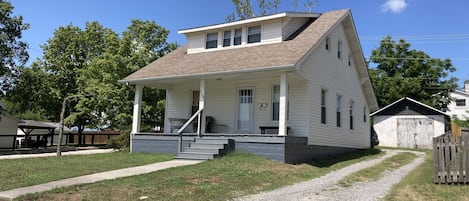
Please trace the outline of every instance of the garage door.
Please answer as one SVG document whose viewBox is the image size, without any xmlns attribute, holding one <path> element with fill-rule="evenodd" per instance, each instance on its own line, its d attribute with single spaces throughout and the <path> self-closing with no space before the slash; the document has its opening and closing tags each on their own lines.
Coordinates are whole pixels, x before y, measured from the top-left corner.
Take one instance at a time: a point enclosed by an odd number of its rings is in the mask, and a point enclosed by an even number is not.
<svg viewBox="0 0 469 201">
<path fill-rule="evenodd" d="M 432 139 L 434 132 L 434 120 L 426 118 L 401 118 L 397 120 L 397 147 L 414 148 L 431 148 L 432 144 Z"/>
</svg>

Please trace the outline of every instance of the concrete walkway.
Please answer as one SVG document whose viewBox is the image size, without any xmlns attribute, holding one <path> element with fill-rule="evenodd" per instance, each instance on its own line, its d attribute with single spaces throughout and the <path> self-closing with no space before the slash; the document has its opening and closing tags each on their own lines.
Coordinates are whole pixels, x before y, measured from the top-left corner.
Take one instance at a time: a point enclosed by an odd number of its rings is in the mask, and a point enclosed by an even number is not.
<svg viewBox="0 0 469 201">
<path fill-rule="evenodd" d="M 56 156 L 56 152 L 52 152 L 54 153 L 47 153 L 27 154 L 20 154 L 4 155 L 0 155 L 0 160 L 5 159 L 16 159 L 29 158 L 48 157 Z M 116 151 L 113 149 L 94 149 L 90 150 L 84 150 L 72 151 L 62 152 L 62 155 L 82 155 L 95 154 L 110 153 Z"/>
<path fill-rule="evenodd" d="M 46 191 L 51 190 L 57 188 L 64 187 L 81 184 L 98 182 L 99 181 L 114 179 L 118 178 L 131 176 L 149 173 L 169 168 L 190 165 L 197 164 L 205 161 L 195 160 L 172 160 L 169 161 L 134 167 L 110 171 L 88 175 L 66 179 L 27 187 L 19 188 L 11 190 L 0 192 L 0 201 L 9 201 L 26 194 Z"/>
</svg>

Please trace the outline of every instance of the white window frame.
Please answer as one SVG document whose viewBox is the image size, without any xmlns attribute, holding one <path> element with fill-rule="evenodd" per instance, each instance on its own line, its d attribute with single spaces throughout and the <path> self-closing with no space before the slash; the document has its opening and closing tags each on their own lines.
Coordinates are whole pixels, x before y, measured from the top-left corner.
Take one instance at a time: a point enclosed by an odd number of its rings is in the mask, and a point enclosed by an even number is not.
<svg viewBox="0 0 469 201">
<path fill-rule="evenodd" d="M 232 46 L 232 30 L 227 30 L 223 31 L 223 39 L 222 46 L 224 47 L 228 47 Z M 228 45 L 225 45 L 226 40 L 228 40 Z M 228 37 L 227 35 L 228 32 Z"/>
<path fill-rule="evenodd" d="M 320 115 L 321 123 L 323 124 L 327 124 L 327 90 L 325 89 L 321 89 L 321 97 L 320 95 L 321 101 L 321 110 Z"/>
<path fill-rule="evenodd" d="M 262 39 L 262 29 L 261 25 L 256 25 L 258 26 L 252 26 L 247 28 L 247 43 L 250 44 L 256 43 L 260 43 Z M 249 39 L 254 38 L 255 40 L 256 41 L 252 41 Z"/>
<path fill-rule="evenodd" d="M 211 32 L 206 34 L 206 38 L 205 49 L 213 49 L 218 47 L 218 32 Z M 213 47 L 209 47 L 209 42 L 214 42 L 215 40 L 215 46 Z M 216 38 L 214 39 L 210 39 L 209 41 L 209 37 L 214 35 L 215 35 L 216 35 Z"/>
<path fill-rule="evenodd" d="M 342 96 L 338 94 L 336 98 L 336 126 L 340 128 L 341 127 L 342 127 L 341 115 L 342 101 Z"/>
</svg>

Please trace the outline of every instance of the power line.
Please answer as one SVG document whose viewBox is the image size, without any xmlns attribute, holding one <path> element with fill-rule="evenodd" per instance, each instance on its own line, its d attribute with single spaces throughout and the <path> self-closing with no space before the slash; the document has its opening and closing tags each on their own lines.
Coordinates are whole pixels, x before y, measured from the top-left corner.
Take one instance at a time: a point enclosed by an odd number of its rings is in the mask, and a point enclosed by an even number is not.
<svg viewBox="0 0 469 201">
<path fill-rule="evenodd" d="M 446 60 L 443 58 L 422 58 L 406 57 L 377 57 L 373 57 L 373 56 L 369 58 L 371 58 L 375 59 L 392 60 L 396 59 L 403 60 L 435 60 L 433 59 Z M 465 60 L 469 61 L 469 58 L 449 58 L 447 59 L 454 60 L 461 60 L 465 61 Z"/>
</svg>

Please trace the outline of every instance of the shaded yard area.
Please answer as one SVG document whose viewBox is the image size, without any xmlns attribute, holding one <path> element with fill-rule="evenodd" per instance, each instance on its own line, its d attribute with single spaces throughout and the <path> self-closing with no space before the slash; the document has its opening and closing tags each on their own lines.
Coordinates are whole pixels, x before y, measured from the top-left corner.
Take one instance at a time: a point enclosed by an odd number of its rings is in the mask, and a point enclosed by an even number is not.
<svg viewBox="0 0 469 201">
<path fill-rule="evenodd" d="M 37 158 L 0 160 L 0 191 L 10 190 L 11 189 L 39 184 L 62 179 L 85 175 L 100 172 L 148 164 L 157 162 L 166 161 L 172 159 L 172 155 L 154 154 L 126 153 L 124 152 L 113 152 L 115 153 L 72 156 L 63 156 L 59 158 L 53 157 Z"/>
<path fill-rule="evenodd" d="M 241 196 L 274 189 L 283 186 L 310 179 L 319 177 L 333 171 L 355 163 L 380 156 L 382 152 L 378 149 L 372 150 L 366 150 L 331 160 L 317 161 L 313 164 L 292 165 L 274 161 L 246 153 L 231 153 L 224 157 L 208 161 L 200 164 L 189 166 L 168 169 L 148 174 L 89 184 L 57 189 L 52 191 L 24 196 L 16 200 L 136 200 L 145 195 L 151 200 L 226 200 Z"/>
<path fill-rule="evenodd" d="M 433 169 L 433 154 L 431 150 L 426 150 L 425 162 L 419 166 L 414 170 L 398 184 L 394 186 L 389 195 L 385 196 L 385 200 L 394 201 L 408 201 L 412 200 L 416 201 L 425 200 L 450 200 L 469 201 L 469 185 L 454 185 L 438 184 L 434 184 Z"/>
</svg>

